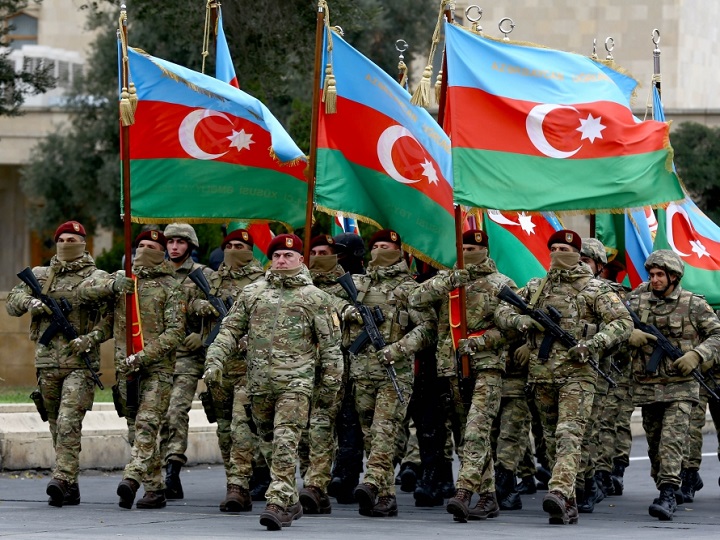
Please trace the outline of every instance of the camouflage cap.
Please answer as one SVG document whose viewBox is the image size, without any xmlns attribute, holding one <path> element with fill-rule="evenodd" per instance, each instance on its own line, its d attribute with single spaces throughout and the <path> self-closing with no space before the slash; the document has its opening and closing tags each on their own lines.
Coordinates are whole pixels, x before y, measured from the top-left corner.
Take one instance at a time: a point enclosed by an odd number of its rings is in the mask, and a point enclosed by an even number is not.
<svg viewBox="0 0 720 540">
<path fill-rule="evenodd" d="M 604 246 L 602 242 L 595 238 L 583 238 L 582 241 L 581 256 L 587 257 L 598 263 L 605 265 L 607 264 L 607 254 Z"/>
<path fill-rule="evenodd" d="M 676 253 L 671 250 L 664 249 L 655 251 L 649 255 L 644 265 L 646 270 L 656 267 L 663 269 L 668 273 L 672 273 L 681 278 L 684 274 L 684 263 Z"/>
<path fill-rule="evenodd" d="M 184 239 L 194 246 L 199 247 L 199 243 L 197 235 L 193 227 L 186 223 L 171 223 L 165 227 L 164 235 L 167 239 L 174 238 L 182 238 Z"/>
</svg>

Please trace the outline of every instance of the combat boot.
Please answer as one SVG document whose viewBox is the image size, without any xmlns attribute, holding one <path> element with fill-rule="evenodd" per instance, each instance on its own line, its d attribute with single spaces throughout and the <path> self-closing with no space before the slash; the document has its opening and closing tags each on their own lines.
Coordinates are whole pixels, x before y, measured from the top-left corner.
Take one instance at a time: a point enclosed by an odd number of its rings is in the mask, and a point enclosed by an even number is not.
<svg viewBox="0 0 720 540">
<path fill-rule="evenodd" d="M 254 468 L 249 482 L 250 486 L 250 494 L 252 501 L 265 501 L 265 495 L 271 480 L 269 467 L 264 466 L 259 466 Z"/>
<path fill-rule="evenodd" d="M 455 486 L 453 476 L 452 461 L 443 461 L 440 467 L 439 484 L 438 486 L 441 493 L 444 498 L 449 498 L 455 496 Z"/>
<path fill-rule="evenodd" d="M 69 482 L 62 479 L 54 478 L 48 482 L 46 489 L 46 494 L 50 497 L 47 504 L 57 507 L 62 507 L 64 503 L 65 497 L 69 490 Z"/>
<path fill-rule="evenodd" d="M 611 474 L 611 478 L 614 490 L 614 494 L 617 496 L 621 496 L 623 494 L 624 486 L 624 475 L 625 465 L 617 462 L 614 462 L 613 470 Z"/>
<path fill-rule="evenodd" d="M 568 500 L 560 491 L 553 490 L 548 492 L 543 499 L 543 510 L 549 514 L 549 524 L 560 524 L 565 525 L 578 523 L 578 511 L 575 498 Z"/>
<path fill-rule="evenodd" d="M 398 476 L 399 480 L 400 490 L 407 493 L 413 493 L 417 485 L 417 480 L 419 472 L 418 466 L 414 463 L 410 462 L 402 463 Z"/>
<path fill-rule="evenodd" d="M 463 522 L 467 522 L 470 511 L 469 507 L 473 493 L 473 492 L 463 488 L 458 488 L 454 497 L 450 498 L 446 507 L 446 512 L 453 514 L 455 521 Z"/>
<path fill-rule="evenodd" d="M 428 507 L 441 506 L 443 503 L 443 496 L 438 487 L 438 470 L 434 464 L 425 466 L 420 480 L 414 492 L 415 507 Z"/>
<path fill-rule="evenodd" d="M 613 496 L 615 493 L 614 488 L 614 484 L 612 480 L 611 475 L 609 471 L 597 471 L 595 474 L 596 483 L 602 492 L 604 496 Z"/>
<path fill-rule="evenodd" d="M 536 482 L 534 476 L 527 476 L 523 477 L 517 485 L 517 492 L 522 495 L 526 494 L 531 495 L 537 493 L 537 487 Z"/>
<path fill-rule="evenodd" d="M 653 517 L 655 517 L 662 521 L 669 521 L 673 519 L 673 515 L 677 506 L 675 495 L 675 488 L 670 484 L 662 484 L 660 487 L 660 496 L 653 501 L 649 508 L 649 514 Z"/>
<path fill-rule="evenodd" d="M 386 495 L 378 497 L 378 501 L 372 509 L 371 513 L 371 517 L 393 517 L 398 515 L 398 508 L 396 498 L 394 495 Z"/>
<path fill-rule="evenodd" d="M 300 519 L 303 515 L 303 509 L 302 505 L 299 500 L 295 503 L 287 507 L 287 512 L 290 519 L 288 524 L 283 524 L 283 526 L 289 526 L 292 521 Z"/>
<path fill-rule="evenodd" d="M 137 492 L 139 488 L 139 483 L 133 479 L 127 477 L 120 482 L 116 491 L 117 495 L 120 497 L 119 506 L 126 509 L 131 509 Z"/>
<path fill-rule="evenodd" d="M 535 477 L 537 481 L 536 490 L 548 490 L 548 486 L 549 482 L 552 477 L 552 473 L 549 469 L 542 465 L 538 465 L 536 470 Z"/>
<path fill-rule="evenodd" d="M 331 514 L 331 503 L 328 497 L 320 488 L 313 486 L 307 486 L 299 491 L 299 500 L 302 506 L 304 513 L 311 515 L 314 514 Z"/>
<path fill-rule="evenodd" d="M 64 506 L 79 505 L 80 503 L 80 494 L 79 487 L 78 483 L 72 483 L 68 485 L 68 489 L 64 497 L 63 504 Z"/>
<path fill-rule="evenodd" d="M 497 499 L 500 500 L 504 500 L 515 488 L 515 478 L 514 473 L 499 465 L 495 469 L 495 480 Z"/>
<path fill-rule="evenodd" d="M 184 498 L 184 494 L 179 474 L 184 464 L 176 460 L 169 460 L 166 465 L 166 475 L 165 482 L 166 486 L 165 493 L 166 498 L 170 500 L 180 500 Z"/>
<path fill-rule="evenodd" d="M 248 490 L 236 484 L 228 484 L 227 489 L 226 498 L 219 504 L 221 512 L 244 512 L 252 510 L 252 501 Z"/>
<path fill-rule="evenodd" d="M 359 514 L 365 516 L 370 516 L 374 507 L 377 503 L 378 495 L 378 488 L 372 484 L 366 483 L 361 483 L 354 489 L 354 496 L 359 505 Z"/>
<path fill-rule="evenodd" d="M 603 492 L 599 488 L 595 477 L 585 478 L 584 488 L 582 491 L 582 496 L 580 490 L 576 490 L 577 494 L 577 508 L 579 513 L 592 513 L 596 504 L 600 502 L 605 498 Z"/>
<path fill-rule="evenodd" d="M 162 489 L 157 491 L 146 491 L 143 497 L 137 501 L 136 506 L 139 509 L 156 509 L 165 508 L 167 503 L 166 495 Z"/>
<path fill-rule="evenodd" d="M 682 478 L 681 491 L 683 495 L 683 502 L 688 503 L 693 503 L 695 492 L 701 490 L 704 486 L 703 482 L 700 476 L 697 468 L 687 468 Z"/>
<path fill-rule="evenodd" d="M 293 520 L 292 516 L 286 511 L 286 509 L 276 504 L 271 503 L 266 505 L 266 507 L 259 517 L 260 524 L 264 526 L 269 530 L 281 530 L 282 527 L 286 526 L 290 526 Z"/>
<path fill-rule="evenodd" d="M 479 499 L 475 506 L 469 510 L 469 514 L 468 519 L 473 520 L 485 520 L 489 518 L 493 518 L 498 517 L 500 513 L 500 509 L 497 501 L 496 492 L 493 491 L 480 494 Z"/>
</svg>

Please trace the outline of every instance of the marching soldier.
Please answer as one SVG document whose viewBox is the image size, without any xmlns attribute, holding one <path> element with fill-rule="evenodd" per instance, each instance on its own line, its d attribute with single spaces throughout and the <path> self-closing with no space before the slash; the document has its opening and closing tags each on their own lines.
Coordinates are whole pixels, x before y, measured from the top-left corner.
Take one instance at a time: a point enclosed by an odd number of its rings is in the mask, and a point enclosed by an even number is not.
<svg viewBox="0 0 720 540">
<path fill-rule="evenodd" d="M 596 359 L 615 346 L 627 339 L 631 332 L 632 320 L 619 298 L 605 283 L 594 278 L 587 265 L 580 263 L 581 238 L 572 230 L 559 230 L 548 239 L 548 247 L 551 252 L 551 265 L 548 273 L 543 279 L 533 279 L 517 293 L 533 308 L 546 310 L 552 307 L 560 314 L 559 325 L 578 340 L 578 344 L 569 349 L 545 333 L 545 329 L 528 315 L 521 314 L 509 304 L 500 304 L 495 318 L 502 328 L 511 328 L 527 333 L 526 344 L 530 350 L 529 365 L 529 382 L 532 386 L 543 426 L 549 458 L 553 465 L 548 494 L 543 498 L 543 509 L 548 513 L 550 524 L 578 523 L 578 512 L 575 496 L 575 483 L 580 463 L 581 444 L 587 420 L 591 412 L 597 374 L 587 363 L 591 356 Z"/>
</svg>

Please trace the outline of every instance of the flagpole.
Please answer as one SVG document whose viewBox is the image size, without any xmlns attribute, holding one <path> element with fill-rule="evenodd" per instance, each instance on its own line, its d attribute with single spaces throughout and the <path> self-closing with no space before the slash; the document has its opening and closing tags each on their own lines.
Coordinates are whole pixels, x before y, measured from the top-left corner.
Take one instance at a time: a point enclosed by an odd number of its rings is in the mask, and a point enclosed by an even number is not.
<svg viewBox="0 0 720 540">
<path fill-rule="evenodd" d="M 660 56 L 661 52 L 659 48 L 660 37 L 660 33 L 658 29 L 654 29 L 651 35 L 652 41 L 654 45 L 653 55 L 654 71 L 653 80 L 653 84 L 657 90 L 659 96 L 661 97 L 661 83 L 660 60 Z"/>
<path fill-rule="evenodd" d="M 314 69 L 314 79 L 311 128 L 310 151 L 307 173 L 307 196 L 304 240 L 304 262 L 308 265 L 310 253 L 310 243 L 313 211 L 317 158 L 317 143 L 319 119 L 321 63 L 325 13 L 324 2 L 320 0 L 318 4 L 317 12 Z"/>
</svg>

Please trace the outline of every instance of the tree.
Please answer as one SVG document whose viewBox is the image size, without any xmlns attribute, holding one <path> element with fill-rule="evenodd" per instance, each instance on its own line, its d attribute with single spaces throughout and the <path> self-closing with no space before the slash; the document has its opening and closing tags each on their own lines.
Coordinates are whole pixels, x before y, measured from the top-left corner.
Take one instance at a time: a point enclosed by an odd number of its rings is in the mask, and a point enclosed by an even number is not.
<svg viewBox="0 0 720 540">
<path fill-rule="evenodd" d="M 720 223 L 720 127 L 711 128 L 695 122 L 686 122 L 679 125 L 671 134 L 671 140 L 674 150 L 674 156 L 677 172 L 695 201 L 715 223 Z"/>
<path fill-rule="evenodd" d="M 10 57 L 11 52 L 10 48 L 0 48 L 0 116 L 16 116 L 22 114 L 21 109 L 27 95 L 34 95 L 43 93 L 55 87 L 56 81 L 52 74 L 53 65 L 38 65 L 33 68 L 23 67 L 21 71 L 16 71 L 14 63 Z M 28 5 L 28 0 L 0 0 L 0 45 L 7 44 L 10 39 L 9 35 L 13 29 L 12 23 L 6 24 L 10 17 L 25 9 Z M 39 4 L 43 0 L 33 0 Z"/>
</svg>

